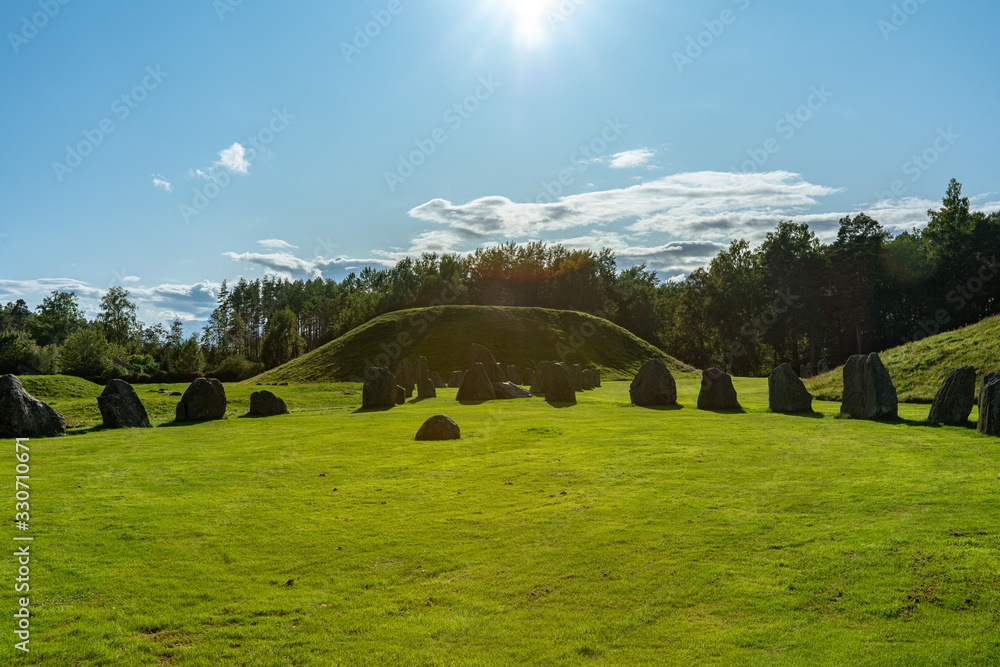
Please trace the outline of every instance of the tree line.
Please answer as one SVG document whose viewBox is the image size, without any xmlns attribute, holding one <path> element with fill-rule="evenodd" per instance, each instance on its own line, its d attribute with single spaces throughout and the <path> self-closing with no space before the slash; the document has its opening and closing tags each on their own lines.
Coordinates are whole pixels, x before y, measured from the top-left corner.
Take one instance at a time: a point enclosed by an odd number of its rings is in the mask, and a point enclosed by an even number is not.
<svg viewBox="0 0 1000 667">
<path fill-rule="evenodd" d="M 702 368 L 716 366 L 737 375 L 764 375 L 782 361 L 815 369 L 822 358 L 832 367 L 854 354 L 886 349 L 914 339 L 966 325 L 998 312 L 1000 216 L 973 210 L 953 179 L 939 209 L 930 210 L 928 226 L 895 235 L 865 213 L 841 219 L 836 240 L 824 245 L 807 225 L 783 220 L 756 248 L 740 239 L 683 280 L 665 283 L 643 264 L 619 271 L 613 250 L 575 250 L 541 242 L 483 247 L 470 254 L 429 254 L 404 259 L 387 269 L 366 268 L 341 279 L 288 280 L 272 277 L 221 283 L 215 308 L 198 336 L 183 337 L 182 323 L 143 325 L 136 317 L 136 307 L 126 289 L 114 286 L 103 296 L 97 318 L 86 321 L 72 292 L 53 292 L 32 312 L 21 299 L 0 309 L 0 372 L 58 371 L 91 377 L 136 374 L 209 372 L 225 379 L 242 379 L 289 361 L 383 314 L 407 308 L 452 304 L 530 306 L 588 312 L 608 319 L 686 363 Z"/>
</svg>

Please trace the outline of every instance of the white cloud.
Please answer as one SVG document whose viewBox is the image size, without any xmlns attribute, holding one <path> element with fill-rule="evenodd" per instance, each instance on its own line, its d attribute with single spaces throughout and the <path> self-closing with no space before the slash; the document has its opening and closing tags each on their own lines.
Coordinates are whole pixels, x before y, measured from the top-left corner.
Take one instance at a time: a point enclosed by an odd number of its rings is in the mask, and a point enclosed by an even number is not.
<svg viewBox="0 0 1000 667">
<path fill-rule="evenodd" d="M 616 169 L 634 168 L 646 165 L 656 154 L 655 150 L 643 148 L 621 152 L 611 156 L 609 167 Z"/>
<path fill-rule="evenodd" d="M 256 241 L 257 244 L 269 249 L 277 250 L 286 249 L 295 249 L 299 247 L 290 244 L 283 240 L 277 239 L 265 239 Z"/>
<path fill-rule="evenodd" d="M 314 279 L 322 277 L 325 272 L 333 270 L 352 270 L 366 266 L 387 267 L 393 266 L 397 260 L 391 259 L 360 259 L 341 257 L 326 259 L 320 257 L 310 260 L 301 259 L 288 252 L 260 253 L 250 252 L 240 253 L 226 252 L 222 254 L 236 261 L 242 261 L 262 267 L 266 272 L 282 278 L 297 279 Z"/>
<path fill-rule="evenodd" d="M 221 166 L 234 173 L 247 174 L 250 164 L 245 158 L 246 150 L 240 143 L 237 142 L 228 148 L 219 152 L 220 160 L 215 163 L 216 166 Z"/>
<path fill-rule="evenodd" d="M 141 279 L 137 276 L 129 275 L 128 276 L 124 276 L 122 279 L 123 282 L 130 283 L 140 282 Z"/>
<path fill-rule="evenodd" d="M 172 184 L 165 180 L 165 179 L 162 175 L 154 174 L 152 177 L 152 182 L 155 188 L 159 188 L 169 193 L 173 191 L 173 187 Z"/>
</svg>

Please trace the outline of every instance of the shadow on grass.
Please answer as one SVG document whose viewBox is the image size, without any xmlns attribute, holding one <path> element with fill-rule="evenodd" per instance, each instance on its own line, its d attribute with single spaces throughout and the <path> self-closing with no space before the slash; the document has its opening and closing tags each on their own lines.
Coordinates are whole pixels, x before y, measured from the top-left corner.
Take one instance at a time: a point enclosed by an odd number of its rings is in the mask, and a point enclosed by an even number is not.
<svg viewBox="0 0 1000 667">
<path fill-rule="evenodd" d="M 557 409 L 561 409 L 573 407 L 577 405 L 577 402 L 557 402 L 545 401 L 549 406 Z"/>
<path fill-rule="evenodd" d="M 655 411 L 677 411 L 685 409 L 685 406 L 679 404 L 665 405 L 652 405 L 648 406 L 629 404 L 637 408 Z"/>
<path fill-rule="evenodd" d="M 397 406 L 383 406 L 381 407 L 362 407 L 354 410 L 352 414 L 359 414 L 381 412 L 385 412 Z"/>
<path fill-rule="evenodd" d="M 201 424 L 218 421 L 222 421 L 222 419 L 204 419 L 200 420 L 194 420 L 180 421 L 174 420 L 160 424 L 156 427 L 159 428 L 180 427 Z"/>
<path fill-rule="evenodd" d="M 773 414 L 794 417 L 814 419 L 822 419 L 826 417 L 823 413 L 813 411 L 811 412 L 796 412 L 792 413 L 776 412 L 768 410 L 768 414 Z"/>
<path fill-rule="evenodd" d="M 240 419 L 265 419 L 282 416 L 289 414 L 290 413 L 285 413 L 277 415 L 260 415 L 256 414 L 246 413 L 247 414 L 240 415 L 235 418 Z"/>
<path fill-rule="evenodd" d="M 704 412 L 712 413 L 722 415 L 728 415 L 747 414 L 747 412 L 744 408 L 730 409 L 704 409 L 698 408 L 699 411 Z"/>
</svg>

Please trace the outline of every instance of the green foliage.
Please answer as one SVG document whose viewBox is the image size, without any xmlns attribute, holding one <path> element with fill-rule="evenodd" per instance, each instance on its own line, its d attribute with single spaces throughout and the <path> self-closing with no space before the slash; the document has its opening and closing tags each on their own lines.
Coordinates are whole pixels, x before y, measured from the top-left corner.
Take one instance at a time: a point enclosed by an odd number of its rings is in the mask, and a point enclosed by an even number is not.
<svg viewBox="0 0 1000 667">
<path fill-rule="evenodd" d="M 262 347 L 261 358 L 266 368 L 271 369 L 290 361 L 303 353 L 306 343 L 298 333 L 298 325 L 296 315 L 288 308 L 274 312 L 268 321 L 267 328 Z"/>
<path fill-rule="evenodd" d="M 174 371 L 182 373 L 194 373 L 204 370 L 205 364 L 205 359 L 200 345 L 196 337 L 193 335 L 181 345 L 177 352 L 174 362 Z"/>
<path fill-rule="evenodd" d="M 33 349 L 34 343 L 32 339 L 26 332 L 11 329 L 0 333 L 0 374 L 16 374 L 22 366 L 33 367 L 36 360 Z"/>
<path fill-rule="evenodd" d="M 41 374 L 46 375 L 57 375 L 60 371 L 59 361 L 60 351 L 59 346 L 51 343 L 38 351 L 38 369 Z"/>
<path fill-rule="evenodd" d="M 241 355 L 238 355 L 227 358 L 213 370 L 208 374 L 212 377 L 215 377 L 224 382 L 237 382 L 249 379 L 261 373 L 265 370 L 264 364 L 260 362 L 251 362 Z"/>
<path fill-rule="evenodd" d="M 137 343 L 142 331 L 142 327 L 136 316 L 136 305 L 129 300 L 129 291 L 122 287 L 116 286 L 109 289 L 107 293 L 102 297 L 100 305 L 101 309 L 97 319 L 103 326 L 106 339 L 112 344 L 130 348 Z"/>
<path fill-rule="evenodd" d="M 135 368 L 137 373 L 151 375 L 159 371 L 160 367 L 151 354 L 147 354 L 137 355 L 128 356 L 128 363 Z"/>
<path fill-rule="evenodd" d="M 101 377 L 105 370 L 112 366 L 112 348 L 100 327 L 91 327 L 75 332 L 69 336 L 60 350 L 60 365 L 63 372 L 72 375 L 83 377 Z"/>
<path fill-rule="evenodd" d="M 68 336 L 82 327 L 86 322 L 83 311 L 79 308 L 77 298 L 74 292 L 53 291 L 49 296 L 45 297 L 40 305 L 36 308 L 37 313 L 29 325 L 30 333 L 39 345 L 62 344 Z"/>
</svg>

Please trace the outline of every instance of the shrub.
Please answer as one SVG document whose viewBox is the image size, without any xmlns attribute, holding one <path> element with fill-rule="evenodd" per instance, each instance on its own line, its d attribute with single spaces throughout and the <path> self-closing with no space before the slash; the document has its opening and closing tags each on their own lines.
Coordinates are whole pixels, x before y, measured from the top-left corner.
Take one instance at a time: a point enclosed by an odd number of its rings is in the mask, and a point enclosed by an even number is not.
<svg viewBox="0 0 1000 667">
<path fill-rule="evenodd" d="M 0 374 L 19 373 L 22 366 L 34 367 L 35 356 L 33 350 L 34 343 L 28 333 L 11 330 L 0 333 Z"/>
<path fill-rule="evenodd" d="M 61 349 L 60 358 L 62 369 L 67 374 L 85 377 L 94 377 L 103 376 L 104 370 L 112 366 L 112 350 L 110 345 L 99 328 L 96 327 L 78 331 L 69 336 Z"/>
<path fill-rule="evenodd" d="M 213 377 L 223 382 L 237 382 L 251 378 L 263 372 L 265 366 L 259 362 L 251 362 L 241 355 L 236 355 L 225 359 L 211 372 L 206 375 L 209 377 Z"/>
</svg>

